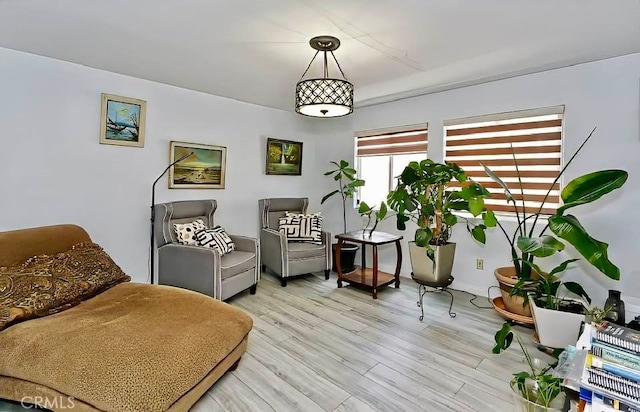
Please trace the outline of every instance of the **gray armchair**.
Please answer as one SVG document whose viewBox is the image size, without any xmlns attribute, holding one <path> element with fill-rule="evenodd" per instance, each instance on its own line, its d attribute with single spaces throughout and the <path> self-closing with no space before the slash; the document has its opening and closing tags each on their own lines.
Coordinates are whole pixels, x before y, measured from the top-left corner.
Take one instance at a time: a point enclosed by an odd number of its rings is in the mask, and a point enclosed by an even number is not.
<svg viewBox="0 0 640 412">
<path fill-rule="evenodd" d="M 259 264 L 260 258 L 258 241 L 254 238 L 233 235 L 229 235 L 235 244 L 235 250 L 223 256 L 216 250 L 208 247 L 191 246 L 179 244 L 173 227 L 173 223 L 184 223 L 202 219 L 209 228 L 214 226 L 213 215 L 217 207 L 216 200 L 198 200 L 194 201 L 181 201 L 155 205 L 155 231 L 158 250 L 158 283 L 193 290 L 224 301 L 234 295 L 249 288 L 251 294 L 255 294 L 260 275 Z"/>
<path fill-rule="evenodd" d="M 308 198 L 274 198 L 272 199 L 259 199 L 259 205 L 261 228 L 260 232 L 261 262 L 264 271 L 267 267 L 281 278 L 281 286 L 286 287 L 287 279 L 293 276 L 315 272 L 324 271 L 325 279 L 329 279 L 329 275 L 331 264 L 331 233 L 322 231 L 322 245 L 300 242 L 287 242 L 286 236 L 281 235 L 278 230 L 279 218 L 284 216 L 287 211 L 297 213 L 307 213 Z"/>
</svg>

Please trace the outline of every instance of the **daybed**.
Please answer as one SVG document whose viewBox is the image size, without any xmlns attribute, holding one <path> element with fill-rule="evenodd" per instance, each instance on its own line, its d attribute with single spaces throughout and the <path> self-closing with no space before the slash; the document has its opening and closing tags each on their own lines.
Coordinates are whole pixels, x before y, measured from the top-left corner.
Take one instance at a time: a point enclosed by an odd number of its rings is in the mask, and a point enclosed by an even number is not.
<svg viewBox="0 0 640 412">
<path fill-rule="evenodd" d="M 125 282 L 116 285 L 96 296 L 58 313 L 13 324 L 0 331 L 0 398 L 17 401 L 39 397 L 48 403 L 47 408 L 55 410 L 97 411 L 186 411 L 228 370 L 236 366 L 246 349 L 252 321 L 249 316 L 225 303 L 195 292 L 171 287 Z M 88 235 L 80 226 L 60 225 L 0 233 L 0 267 L 16 265 L 35 255 L 55 255 L 68 250 L 80 242 L 91 242 Z M 0 300 L 7 291 L 7 276 L 0 286 Z"/>
</svg>

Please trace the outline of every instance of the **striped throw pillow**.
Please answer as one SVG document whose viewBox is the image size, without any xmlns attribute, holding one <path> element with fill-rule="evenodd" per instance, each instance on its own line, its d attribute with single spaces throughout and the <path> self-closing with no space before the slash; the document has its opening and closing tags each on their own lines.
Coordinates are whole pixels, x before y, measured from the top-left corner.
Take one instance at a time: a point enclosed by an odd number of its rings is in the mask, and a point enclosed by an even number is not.
<svg viewBox="0 0 640 412">
<path fill-rule="evenodd" d="M 322 218 L 320 213 L 312 214 L 299 214 L 287 212 L 284 217 L 279 218 L 279 231 L 281 234 L 286 236 L 288 241 L 307 242 L 315 244 L 322 244 Z"/>
<path fill-rule="evenodd" d="M 218 250 L 222 256 L 235 250 L 235 244 L 226 232 L 221 226 L 215 226 L 215 228 L 198 230 L 195 234 L 195 238 L 199 246 L 212 248 Z"/>
</svg>

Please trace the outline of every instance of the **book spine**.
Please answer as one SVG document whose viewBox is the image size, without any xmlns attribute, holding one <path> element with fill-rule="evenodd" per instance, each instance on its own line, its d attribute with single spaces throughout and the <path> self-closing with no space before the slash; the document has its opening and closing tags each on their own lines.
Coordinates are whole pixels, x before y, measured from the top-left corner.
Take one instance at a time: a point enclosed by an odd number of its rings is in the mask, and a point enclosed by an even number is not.
<svg viewBox="0 0 640 412">
<path fill-rule="evenodd" d="M 631 412 L 640 412 L 640 410 L 636 407 L 631 406 L 627 403 L 611 398 L 603 394 L 602 399 L 603 404 L 608 406 L 612 408 L 616 411 Z"/>
<path fill-rule="evenodd" d="M 632 352 L 636 354 L 640 354 L 640 334 L 637 332 L 622 326 L 612 325 L 606 323 L 596 330 L 595 339 Z"/>
<path fill-rule="evenodd" d="M 598 388 L 601 388 L 629 399 L 634 402 L 640 402 L 640 384 L 613 374 L 609 372 L 599 369 L 590 368 L 587 370 L 588 374 L 588 383 Z"/>
<path fill-rule="evenodd" d="M 592 346 L 591 350 L 592 354 L 601 358 L 607 361 L 613 362 L 630 368 L 640 370 L 640 358 L 630 353 L 622 351 L 618 349 L 606 346 L 597 342 L 592 342 Z"/>
<path fill-rule="evenodd" d="M 615 375 L 620 376 L 636 383 L 640 382 L 640 371 L 635 370 L 603 360 L 602 358 L 589 354 L 587 360 L 587 366 L 603 370 L 611 373 Z"/>
</svg>

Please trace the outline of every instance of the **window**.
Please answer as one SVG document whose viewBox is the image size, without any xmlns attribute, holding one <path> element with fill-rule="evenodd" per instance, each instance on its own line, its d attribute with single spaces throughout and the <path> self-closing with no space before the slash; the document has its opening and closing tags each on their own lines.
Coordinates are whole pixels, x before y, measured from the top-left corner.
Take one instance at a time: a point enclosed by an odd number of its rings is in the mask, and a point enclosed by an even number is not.
<svg viewBox="0 0 640 412">
<path fill-rule="evenodd" d="M 395 176 L 398 176 L 410 161 L 419 161 L 426 158 L 427 150 L 427 124 L 423 124 L 398 128 L 356 133 L 356 144 L 357 168 L 360 178 L 365 180 L 366 184 L 360 189 L 358 201 L 363 201 L 371 206 L 378 205 L 387 198 L 387 194 L 395 187 Z"/>
<path fill-rule="evenodd" d="M 524 191 L 525 213 L 536 213 L 548 190 L 552 189 L 545 203 L 542 213 L 552 214 L 560 202 L 560 182 L 553 183 L 560 173 L 561 167 L 562 126 L 563 106 L 543 109 L 451 121 L 445 123 L 445 161 L 458 163 L 472 179 L 481 183 L 492 193 L 492 197 L 486 200 L 487 207 L 497 212 L 513 212 L 513 204 L 508 204 L 503 189 L 488 177 L 482 165 L 489 167 L 509 188 L 521 212 L 523 196 L 520 191 L 514 153 L 521 178 Z"/>
</svg>

